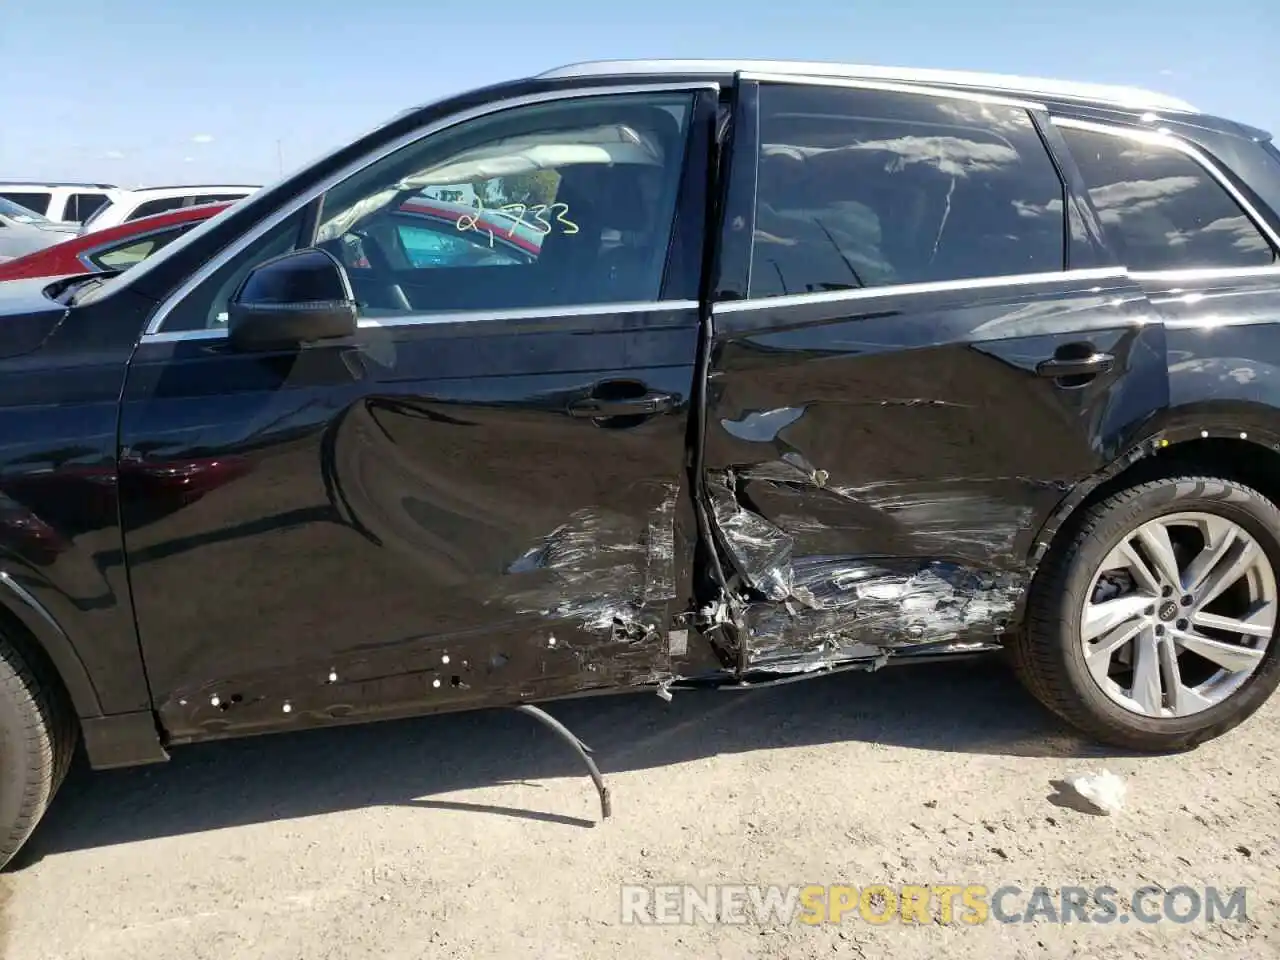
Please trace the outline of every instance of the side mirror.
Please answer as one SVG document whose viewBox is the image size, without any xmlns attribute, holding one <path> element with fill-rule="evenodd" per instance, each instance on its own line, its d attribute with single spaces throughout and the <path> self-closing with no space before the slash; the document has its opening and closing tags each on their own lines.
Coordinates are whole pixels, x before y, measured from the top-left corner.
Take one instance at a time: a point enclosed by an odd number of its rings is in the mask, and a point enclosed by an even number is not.
<svg viewBox="0 0 1280 960">
<path fill-rule="evenodd" d="M 347 275 L 340 262 L 326 251 L 315 247 L 290 252 L 266 261 L 251 270 L 232 297 L 228 306 L 228 329 L 230 344 L 239 351 L 284 349 L 315 341 L 350 336 L 356 332 L 358 311 Z"/>
</svg>

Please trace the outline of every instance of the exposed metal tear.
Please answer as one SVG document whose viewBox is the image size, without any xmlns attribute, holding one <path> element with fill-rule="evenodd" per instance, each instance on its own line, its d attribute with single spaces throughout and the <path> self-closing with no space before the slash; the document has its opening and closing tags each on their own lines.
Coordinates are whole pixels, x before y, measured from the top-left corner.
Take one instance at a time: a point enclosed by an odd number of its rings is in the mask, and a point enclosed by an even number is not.
<svg viewBox="0 0 1280 960">
<path fill-rule="evenodd" d="M 732 471 L 726 471 L 724 478 L 710 478 L 706 485 L 712 501 L 713 515 L 726 547 L 732 554 L 736 567 L 751 587 L 773 600 L 784 601 L 793 595 L 791 568 L 793 539 L 757 514 L 742 508 L 738 503 L 736 491 L 737 479 Z"/>
<path fill-rule="evenodd" d="M 612 634 L 618 640 L 638 640 L 654 638 L 659 625 L 648 609 L 654 603 L 667 600 L 675 594 L 674 551 L 674 527 L 678 488 L 670 484 L 648 523 L 642 526 L 632 517 L 593 509 L 581 509 L 508 566 L 505 573 L 532 581 L 531 585 L 504 592 L 498 600 L 513 605 L 519 613 L 535 613 L 554 620 L 577 620 L 586 631 Z"/>
<path fill-rule="evenodd" d="M 793 573 L 796 592 L 789 605 L 758 603 L 748 606 L 747 617 L 753 663 L 767 664 L 773 669 L 812 669 L 830 662 L 879 656 L 888 648 L 947 642 L 976 629 L 999 633 L 1021 593 L 1021 581 L 1009 574 L 984 572 L 944 561 L 927 561 L 911 565 L 852 558 L 808 557 L 797 561 Z"/>
<path fill-rule="evenodd" d="M 796 529 L 785 529 L 751 509 L 743 491 L 751 479 L 767 485 L 797 485 L 870 508 L 924 541 L 936 539 L 939 553 L 955 555 L 957 545 L 976 544 L 984 550 L 1007 550 L 1028 518 L 998 502 L 967 491 L 902 492 L 890 484 L 858 489 L 826 486 L 826 475 L 796 455 L 709 477 L 707 485 L 721 537 L 744 581 L 764 599 L 748 604 L 745 614 L 749 665 L 778 671 L 818 669 L 839 661 L 880 658 L 888 648 L 944 643 L 973 635 L 999 635 L 1022 593 L 1023 581 L 1018 575 L 928 557 L 929 550 L 912 551 L 920 560 L 840 555 L 796 556 L 795 534 L 822 528 L 811 516 L 797 517 Z"/>
</svg>

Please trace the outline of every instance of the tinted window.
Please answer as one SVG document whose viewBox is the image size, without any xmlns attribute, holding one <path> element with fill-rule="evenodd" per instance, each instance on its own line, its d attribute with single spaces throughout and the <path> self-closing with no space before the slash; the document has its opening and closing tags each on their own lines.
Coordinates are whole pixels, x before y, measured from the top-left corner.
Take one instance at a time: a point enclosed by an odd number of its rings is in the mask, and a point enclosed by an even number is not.
<svg viewBox="0 0 1280 960">
<path fill-rule="evenodd" d="M 478 235 L 472 236 L 473 231 L 459 232 L 454 223 L 435 225 L 401 222 L 396 227 L 400 245 L 410 265 L 415 268 L 458 266 L 478 266 L 529 263 L 536 254 L 510 243 L 500 242 L 491 247 Z"/>
<path fill-rule="evenodd" d="M 188 296 L 178 303 L 164 321 L 163 330 L 213 329 L 225 327 L 227 320 L 227 302 L 252 268 L 262 262 L 306 244 L 300 242 L 304 211 L 299 211 L 251 243 L 244 251 L 217 270 Z"/>
<path fill-rule="evenodd" d="M 334 253 L 346 267 L 363 317 L 441 311 L 513 309 L 657 300 L 673 225 L 692 94 L 663 93 L 579 98 L 507 110 L 449 128 L 404 147 L 333 188 L 324 196 L 314 243 Z M 176 307 L 164 323 L 167 331 L 224 325 L 227 300 L 253 265 L 313 239 L 299 236 L 304 219 L 299 213 L 239 254 Z"/>
<path fill-rule="evenodd" d="M 335 188 L 325 198 L 317 241 L 345 259 L 364 313 L 524 308 L 658 299 L 673 221 L 692 95 L 664 93 L 558 101 L 495 114 L 437 134 L 402 150 Z M 436 231 L 445 239 L 431 242 L 433 253 L 425 252 L 425 231 Z M 350 255 L 357 246 L 367 267 L 354 267 Z M 416 221 L 419 229 L 406 236 L 402 228 Z M 416 255 L 405 241 L 420 241 Z"/>
<path fill-rule="evenodd" d="M 1027 111 L 1015 108 L 933 96 L 843 88 L 765 85 L 761 88 L 758 202 L 750 294 L 764 296 L 1061 270 L 1064 262 L 1064 188 Z"/>
<path fill-rule="evenodd" d="M 143 202 L 125 218 L 127 222 L 166 211 L 180 208 L 183 204 L 184 197 L 174 197 L 160 198 Z"/>
<path fill-rule="evenodd" d="M 123 270 L 150 256 L 184 233 L 190 226 L 183 226 L 144 237 L 122 241 L 112 247 L 101 249 L 86 257 L 92 264 L 100 269 Z"/>
<path fill-rule="evenodd" d="M 1265 266 L 1276 261 L 1273 248 L 1228 192 L 1200 163 L 1173 147 L 1137 141 L 1127 137 L 1064 127 L 1060 129 L 1084 178 L 1089 194 L 1125 265 L 1135 270 Z"/>
<path fill-rule="evenodd" d="M 38 214 L 43 215 L 47 214 L 52 195 L 47 193 L 10 191 L 0 192 L 0 196 Z"/>
<path fill-rule="evenodd" d="M 107 195 L 95 193 L 70 194 L 63 215 L 63 219 L 82 223 L 99 209 L 107 203 Z"/>
</svg>

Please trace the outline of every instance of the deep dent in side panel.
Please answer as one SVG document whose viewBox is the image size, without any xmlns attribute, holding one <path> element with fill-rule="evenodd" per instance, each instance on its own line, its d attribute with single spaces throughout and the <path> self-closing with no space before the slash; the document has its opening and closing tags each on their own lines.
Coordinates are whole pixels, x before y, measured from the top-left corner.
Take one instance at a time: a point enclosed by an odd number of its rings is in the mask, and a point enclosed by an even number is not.
<svg viewBox="0 0 1280 960">
<path fill-rule="evenodd" d="M 826 476 L 792 453 L 779 460 L 727 472 L 708 481 L 715 520 L 724 542 L 747 585 L 766 599 L 748 603 L 745 612 L 749 666 L 781 672 L 812 670 L 843 661 L 865 659 L 881 664 L 890 649 L 919 645 L 954 644 L 958 649 L 983 647 L 974 637 L 1001 633 L 1023 590 L 1025 579 L 1015 572 L 986 570 L 950 560 L 912 560 L 841 555 L 794 555 L 797 535 L 809 542 L 823 533 L 821 501 L 839 500 L 845 516 L 865 516 L 870 524 L 900 523 L 920 540 L 920 552 L 963 556 L 966 543 L 980 546 L 978 553 L 1009 551 L 1018 533 L 1026 529 L 1032 518 L 1028 508 L 1010 508 L 965 490 L 899 491 L 897 483 L 859 490 L 826 486 Z M 759 497 L 761 491 L 794 499 L 797 512 L 774 523 L 743 505 L 747 490 Z"/>
<path fill-rule="evenodd" d="M 391 716 L 541 699 L 593 689 L 655 685 L 671 679 L 671 671 L 656 667 L 655 648 L 665 647 L 666 604 L 676 594 L 675 529 L 679 485 L 654 483 L 645 494 L 659 499 L 659 505 L 645 524 L 605 510 L 582 509 L 510 562 L 487 604 L 506 617 L 511 629 L 432 638 L 410 637 L 396 643 L 364 647 L 340 658 L 314 659 L 276 673 L 232 676 L 175 692 L 160 709 L 175 734 L 175 742 L 244 733 L 277 725 L 282 711 L 293 720 L 320 724 L 382 713 Z"/>
</svg>

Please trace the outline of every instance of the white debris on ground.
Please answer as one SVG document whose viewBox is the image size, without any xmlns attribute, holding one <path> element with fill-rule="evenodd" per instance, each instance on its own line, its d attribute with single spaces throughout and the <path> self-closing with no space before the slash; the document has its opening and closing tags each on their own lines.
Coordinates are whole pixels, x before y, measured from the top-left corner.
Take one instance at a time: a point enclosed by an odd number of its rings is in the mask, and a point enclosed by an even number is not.
<svg viewBox="0 0 1280 960">
<path fill-rule="evenodd" d="M 1102 814 L 1109 815 L 1120 812 L 1124 807 L 1127 791 L 1127 785 L 1124 779 L 1104 768 L 1099 772 L 1092 772 L 1070 776 L 1064 781 L 1067 785 Z"/>
</svg>

